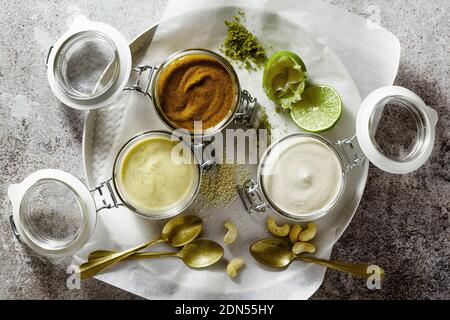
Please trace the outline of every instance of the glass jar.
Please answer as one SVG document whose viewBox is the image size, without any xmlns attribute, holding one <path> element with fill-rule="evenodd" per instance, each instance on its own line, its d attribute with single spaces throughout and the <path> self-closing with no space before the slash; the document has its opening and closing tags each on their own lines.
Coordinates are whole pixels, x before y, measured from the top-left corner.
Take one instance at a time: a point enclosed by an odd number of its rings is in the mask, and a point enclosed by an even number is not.
<svg viewBox="0 0 450 320">
<path fill-rule="evenodd" d="M 151 81 L 151 95 L 157 114 L 162 122 L 164 123 L 172 130 L 186 129 L 171 121 L 167 116 L 163 110 L 158 92 L 158 88 L 160 85 L 161 77 L 168 68 L 175 62 L 184 57 L 194 56 L 199 54 L 208 56 L 218 62 L 226 71 L 230 77 L 235 95 L 234 95 L 231 109 L 225 117 L 215 125 L 209 128 L 202 129 L 201 131 L 188 130 L 191 135 L 196 136 L 210 136 L 222 130 L 233 121 L 243 124 L 249 124 L 252 116 L 256 100 L 249 95 L 247 91 L 242 91 L 240 85 L 238 77 L 232 65 L 222 56 L 212 51 L 204 49 L 188 49 L 173 54 L 157 68 L 154 76 Z"/>
<path fill-rule="evenodd" d="M 284 218 L 299 222 L 304 222 L 318 219 L 332 212 L 343 196 L 346 186 L 347 175 L 366 158 L 379 168 L 385 171 L 396 174 L 405 174 L 416 170 L 426 162 L 433 149 L 435 137 L 435 127 L 438 120 L 436 111 L 426 105 L 416 94 L 409 90 L 401 87 L 383 87 L 373 92 L 363 101 L 356 120 L 356 133 L 353 137 L 335 142 L 330 141 L 316 134 L 299 132 L 286 136 L 275 142 L 264 152 L 259 164 L 256 179 L 250 179 L 241 186 L 237 186 L 239 195 L 245 207 L 248 212 L 263 212 L 269 208 Z M 291 140 L 302 137 L 307 137 L 325 145 L 338 160 L 342 177 L 339 190 L 325 206 L 313 211 L 299 214 L 295 214 L 279 207 L 276 199 L 270 195 L 265 184 L 264 179 L 266 174 L 264 170 L 273 155 L 279 148 Z M 391 112 L 386 116 L 382 116 L 388 107 L 392 107 L 396 112 L 405 111 L 409 116 L 414 127 L 414 134 L 407 148 L 393 148 L 402 151 L 395 154 L 387 152 L 380 146 L 386 141 L 377 141 L 377 130 L 382 127 L 384 121 L 395 116 Z M 407 136 L 408 131 L 399 129 L 398 136 Z M 402 124 L 395 118 L 394 124 L 400 128 Z M 295 172 L 289 174 L 294 177 Z M 382 132 L 387 130 L 383 127 Z"/>
<path fill-rule="evenodd" d="M 161 76 L 167 68 L 179 59 L 191 55 L 205 55 L 215 60 L 225 69 L 231 80 L 234 92 L 232 105 L 227 115 L 212 127 L 203 129 L 197 131 L 189 130 L 190 135 L 199 137 L 212 135 L 220 131 L 233 121 L 239 124 L 250 124 L 256 102 L 247 91 L 241 89 L 238 77 L 234 69 L 228 61 L 220 55 L 212 51 L 204 49 L 188 49 L 172 54 L 159 66 L 144 65 L 140 66 L 132 66 L 131 52 L 125 39 L 117 30 L 110 26 L 102 23 L 89 21 L 85 16 L 77 16 L 69 29 L 50 49 L 46 60 L 48 81 L 53 92 L 60 101 L 70 107 L 83 110 L 89 110 L 109 106 L 116 102 L 123 90 L 133 90 L 144 94 L 149 98 L 162 122 L 171 130 L 182 129 L 167 117 L 162 108 L 158 94 Z"/>
<path fill-rule="evenodd" d="M 120 169 L 129 150 L 145 139 L 161 137 L 173 141 L 174 137 L 170 132 L 156 130 L 145 132 L 137 135 L 124 144 L 115 158 L 112 177 L 91 190 L 82 182 L 71 174 L 58 170 L 50 169 L 34 172 L 21 183 L 9 185 L 8 194 L 13 207 L 13 214 L 10 218 L 11 225 L 17 237 L 38 253 L 48 256 L 68 256 L 81 249 L 91 236 L 95 228 L 98 211 L 124 206 L 139 216 L 150 219 L 166 219 L 174 216 L 184 211 L 196 198 L 200 189 L 202 170 L 209 162 L 200 162 L 193 147 L 180 137 L 178 137 L 181 150 L 190 156 L 195 167 L 194 182 L 189 191 L 184 197 L 169 207 L 158 210 L 151 209 L 147 210 L 138 209 L 124 191 L 120 176 Z"/>
</svg>

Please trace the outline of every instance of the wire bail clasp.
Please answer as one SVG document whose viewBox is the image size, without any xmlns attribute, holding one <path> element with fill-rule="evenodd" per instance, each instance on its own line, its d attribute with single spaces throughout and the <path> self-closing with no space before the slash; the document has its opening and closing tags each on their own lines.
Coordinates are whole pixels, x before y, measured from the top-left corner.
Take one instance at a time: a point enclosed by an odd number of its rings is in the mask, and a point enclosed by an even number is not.
<svg viewBox="0 0 450 320">
<path fill-rule="evenodd" d="M 346 173 L 351 170 L 355 167 L 361 162 L 365 159 L 365 155 L 361 150 L 358 143 L 356 133 L 353 137 L 338 141 L 337 144 L 345 158 L 347 167 L 345 169 Z"/>
<path fill-rule="evenodd" d="M 144 66 L 140 66 L 134 67 L 131 69 L 136 73 L 137 73 L 135 82 L 133 85 L 125 87 L 124 90 L 132 90 L 140 92 L 147 96 L 151 97 L 151 95 L 149 91 L 153 78 L 154 73 L 157 68 L 156 66 L 142 65 Z"/>
<path fill-rule="evenodd" d="M 256 181 L 252 179 L 248 179 L 242 186 L 236 186 L 239 196 L 243 203 L 245 208 L 248 213 L 259 212 L 265 212 L 265 210 L 268 206 L 266 202 L 263 199 L 258 189 L 258 185 Z"/>
<path fill-rule="evenodd" d="M 257 99 L 251 96 L 249 92 L 247 90 L 243 90 L 241 93 L 238 109 L 238 110 L 235 116 L 234 121 L 237 125 L 238 124 L 249 126 L 251 125 L 251 121 L 254 114 L 255 108 L 257 103 Z"/>
<path fill-rule="evenodd" d="M 111 185 L 112 178 L 111 178 L 101 183 L 96 189 L 89 190 L 93 195 L 95 203 L 96 201 L 97 212 L 98 212 L 104 209 L 117 208 L 123 204 L 119 203 L 113 189 Z"/>
<path fill-rule="evenodd" d="M 22 241 L 20 235 L 18 231 L 15 223 L 13 217 L 13 215 L 10 215 L 9 218 L 9 220 L 13 233 L 17 240 Z"/>
</svg>

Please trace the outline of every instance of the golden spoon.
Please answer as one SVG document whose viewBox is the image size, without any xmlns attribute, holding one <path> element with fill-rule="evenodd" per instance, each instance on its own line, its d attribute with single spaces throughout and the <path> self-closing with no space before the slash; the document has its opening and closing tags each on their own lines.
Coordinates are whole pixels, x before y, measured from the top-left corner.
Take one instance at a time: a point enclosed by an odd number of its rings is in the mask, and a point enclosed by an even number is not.
<svg viewBox="0 0 450 320">
<path fill-rule="evenodd" d="M 295 260 L 300 260 L 324 266 L 332 269 L 349 273 L 364 278 L 368 278 L 371 274 L 367 273 L 367 269 L 371 264 L 356 264 L 333 261 L 311 257 L 312 256 L 297 255 L 292 252 L 292 247 L 290 243 L 282 239 L 270 238 L 257 241 L 251 245 L 250 250 L 253 257 L 259 262 L 270 267 L 277 268 L 286 268 Z M 384 270 L 381 269 L 381 273 L 380 277 L 384 279 Z"/>
<path fill-rule="evenodd" d="M 81 264 L 79 271 L 81 279 L 86 279 L 91 277 L 108 267 L 127 258 L 137 251 L 139 251 L 153 244 L 165 242 L 174 247 L 180 247 L 185 245 L 199 236 L 203 228 L 202 220 L 199 217 L 190 215 L 178 216 L 167 221 L 162 230 L 161 234 L 158 238 L 124 251 L 118 252 Z"/>
<path fill-rule="evenodd" d="M 156 252 L 134 253 L 123 260 L 129 260 L 153 258 L 164 257 L 178 257 L 182 259 L 185 264 L 193 268 L 205 268 L 217 262 L 223 257 L 224 251 L 222 247 L 216 242 L 206 239 L 196 239 L 186 245 L 178 252 Z M 89 260 L 96 259 L 113 254 L 116 251 L 104 251 L 100 250 L 91 253 L 89 256 Z"/>
</svg>

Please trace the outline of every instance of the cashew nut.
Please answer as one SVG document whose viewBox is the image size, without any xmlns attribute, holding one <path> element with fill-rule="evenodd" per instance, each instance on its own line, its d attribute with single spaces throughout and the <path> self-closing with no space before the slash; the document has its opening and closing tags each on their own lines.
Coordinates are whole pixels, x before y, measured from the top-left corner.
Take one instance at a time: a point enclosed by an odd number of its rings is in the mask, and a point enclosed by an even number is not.
<svg viewBox="0 0 450 320">
<path fill-rule="evenodd" d="M 292 248 L 292 251 L 296 254 L 300 254 L 305 252 L 310 253 L 314 253 L 316 250 L 316 248 L 314 244 L 305 242 L 296 242 Z"/>
<path fill-rule="evenodd" d="M 302 227 L 300 225 L 296 224 L 294 225 L 293 225 L 289 234 L 289 237 L 292 244 L 294 244 L 298 241 L 298 237 L 301 231 L 302 231 Z"/>
<path fill-rule="evenodd" d="M 224 237 L 224 241 L 226 244 L 230 244 L 234 242 L 236 239 L 238 235 L 238 231 L 235 225 L 232 221 L 226 221 L 224 225 L 225 227 L 228 231 Z"/>
<path fill-rule="evenodd" d="M 267 220 L 267 224 L 268 230 L 271 234 L 277 237 L 284 237 L 288 236 L 291 228 L 292 227 L 288 224 L 286 224 L 282 226 L 278 226 L 275 221 L 272 217 L 269 217 Z"/>
<path fill-rule="evenodd" d="M 298 239 L 299 240 L 305 242 L 312 240 L 315 237 L 317 230 L 316 224 L 313 222 L 309 222 L 308 224 L 307 222 L 307 227 L 304 231 L 299 234 Z"/>
<path fill-rule="evenodd" d="M 237 276 L 237 271 L 242 267 L 245 265 L 245 260 L 244 262 L 243 258 L 239 257 L 240 258 L 235 258 L 231 260 L 228 264 L 226 270 L 229 277 L 233 278 Z"/>
</svg>

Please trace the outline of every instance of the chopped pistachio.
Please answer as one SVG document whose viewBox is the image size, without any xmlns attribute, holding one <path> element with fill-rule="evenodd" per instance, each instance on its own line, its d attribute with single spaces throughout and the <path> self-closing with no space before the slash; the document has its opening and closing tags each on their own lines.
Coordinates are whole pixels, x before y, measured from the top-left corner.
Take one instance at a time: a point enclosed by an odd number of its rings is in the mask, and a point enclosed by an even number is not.
<svg viewBox="0 0 450 320">
<path fill-rule="evenodd" d="M 233 17 L 231 21 L 225 21 L 225 25 L 229 28 L 221 50 L 229 59 L 237 63 L 239 67 L 243 67 L 249 70 L 255 70 L 261 67 L 266 63 L 267 59 L 264 48 L 261 45 L 255 35 L 250 32 L 243 23 L 245 20 L 245 13 L 239 10 L 238 14 Z"/>
</svg>

